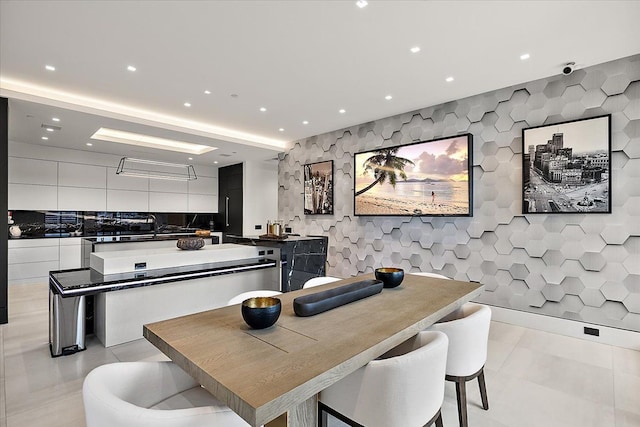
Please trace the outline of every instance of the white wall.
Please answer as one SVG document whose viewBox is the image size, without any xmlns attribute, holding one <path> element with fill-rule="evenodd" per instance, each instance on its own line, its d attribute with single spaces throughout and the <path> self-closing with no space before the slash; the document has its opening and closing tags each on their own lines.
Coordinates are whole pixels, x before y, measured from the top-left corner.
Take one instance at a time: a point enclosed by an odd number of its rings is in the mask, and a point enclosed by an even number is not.
<svg viewBox="0 0 640 427">
<path fill-rule="evenodd" d="M 243 169 L 243 235 L 248 236 L 260 235 L 266 233 L 266 221 L 278 219 L 278 161 L 245 161 Z M 262 230 L 256 230 L 254 225 L 262 225 Z"/>
<path fill-rule="evenodd" d="M 119 176 L 115 173 L 120 157 L 118 156 L 20 143 L 10 141 L 8 149 L 9 154 L 8 175 L 8 206 L 10 210 L 65 210 L 167 212 L 218 212 L 218 170 L 214 167 L 195 166 L 197 180 L 188 182 L 169 181 Z M 275 186 L 277 190 L 277 177 Z"/>
</svg>

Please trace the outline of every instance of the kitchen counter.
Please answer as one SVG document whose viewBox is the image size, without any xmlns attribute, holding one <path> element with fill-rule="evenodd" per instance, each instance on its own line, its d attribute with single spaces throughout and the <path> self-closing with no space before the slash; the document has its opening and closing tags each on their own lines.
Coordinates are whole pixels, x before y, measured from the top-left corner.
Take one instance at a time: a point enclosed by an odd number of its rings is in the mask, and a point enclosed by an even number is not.
<svg viewBox="0 0 640 427">
<path fill-rule="evenodd" d="M 305 282 L 312 278 L 326 275 L 326 265 L 328 245 L 328 236 L 294 236 L 290 235 L 284 240 L 267 239 L 256 236 L 240 236 L 226 235 L 227 240 L 233 243 L 248 245 L 278 248 L 280 253 L 283 292 L 287 292 L 301 289 Z"/>
</svg>

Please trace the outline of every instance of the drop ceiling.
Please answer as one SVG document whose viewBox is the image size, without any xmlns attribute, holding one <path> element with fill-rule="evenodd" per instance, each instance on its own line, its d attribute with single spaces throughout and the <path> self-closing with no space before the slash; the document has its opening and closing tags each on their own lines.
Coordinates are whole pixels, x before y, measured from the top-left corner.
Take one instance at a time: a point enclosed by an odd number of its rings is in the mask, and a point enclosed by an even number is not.
<svg viewBox="0 0 640 427">
<path fill-rule="evenodd" d="M 91 134 L 101 126 L 215 146 L 219 149 L 193 158 L 193 164 L 229 164 L 244 160 L 271 159 L 294 140 L 556 74 L 570 61 L 580 68 L 640 53 L 640 1 L 370 1 L 366 8 L 358 8 L 355 1 L 160 1 L 81 2 L 53 1 L 0 1 L 0 95 L 10 98 L 10 139 L 19 142 L 50 145 L 122 155 L 143 154 L 165 162 L 185 155 L 106 143 L 85 146 Z M 62 130 L 41 141 L 43 123 L 59 114 Z M 531 56 L 526 61 L 519 58 L 525 52 Z M 46 70 L 45 65 L 54 65 L 55 71 Z M 421 50 L 413 54 L 410 49 L 417 46 Z"/>
</svg>

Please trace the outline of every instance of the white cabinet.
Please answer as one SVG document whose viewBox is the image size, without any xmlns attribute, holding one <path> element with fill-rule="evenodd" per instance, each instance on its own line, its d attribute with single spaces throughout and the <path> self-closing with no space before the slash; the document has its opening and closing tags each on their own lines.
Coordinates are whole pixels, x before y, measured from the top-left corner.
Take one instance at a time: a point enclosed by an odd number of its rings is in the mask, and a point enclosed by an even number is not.
<svg viewBox="0 0 640 427">
<path fill-rule="evenodd" d="M 196 194 L 188 194 L 188 212 L 218 212 L 218 198 L 219 197 L 215 196 Z"/>
<path fill-rule="evenodd" d="M 18 184 L 31 184 L 56 185 L 58 177 L 58 163 L 54 161 L 39 160 L 33 159 L 11 157 L 8 163 L 8 182 Z"/>
<path fill-rule="evenodd" d="M 75 187 L 64 187 L 60 186 L 58 189 L 58 210 L 75 210 L 98 211 L 106 211 L 106 189 L 83 188 Z"/>
<path fill-rule="evenodd" d="M 110 189 L 107 192 L 107 211 L 136 212 L 149 212 L 149 193 L 145 191 L 114 190 Z"/>
<path fill-rule="evenodd" d="M 10 210 L 58 210 L 58 187 L 54 185 L 42 185 L 14 184 L 10 183 L 8 186 L 8 206 Z"/>
<path fill-rule="evenodd" d="M 102 166 L 87 165 L 59 162 L 58 183 L 59 186 L 96 188 L 105 189 L 106 187 L 106 168 Z"/>
<path fill-rule="evenodd" d="M 8 284 L 37 283 L 47 283 L 49 271 L 55 270 L 59 269 L 59 238 L 51 238 L 47 239 L 17 239 L 8 241 Z"/>
<path fill-rule="evenodd" d="M 173 193 L 167 193 L 149 192 L 149 211 L 154 212 L 184 212 L 188 211 L 188 198 L 187 194 Z"/>
<path fill-rule="evenodd" d="M 79 268 L 81 267 L 82 248 L 82 238 L 60 238 L 59 255 L 59 270 Z"/>
</svg>

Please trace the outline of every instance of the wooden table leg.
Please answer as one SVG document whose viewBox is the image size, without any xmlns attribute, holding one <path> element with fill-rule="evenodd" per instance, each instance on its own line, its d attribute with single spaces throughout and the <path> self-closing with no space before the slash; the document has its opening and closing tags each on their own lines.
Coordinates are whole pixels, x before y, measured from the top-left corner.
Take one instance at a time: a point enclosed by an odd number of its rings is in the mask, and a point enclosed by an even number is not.
<svg viewBox="0 0 640 427">
<path fill-rule="evenodd" d="M 318 423 L 317 418 L 317 395 L 310 398 L 309 399 L 293 408 L 287 413 L 266 424 L 265 427 L 317 427 Z"/>
</svg>

